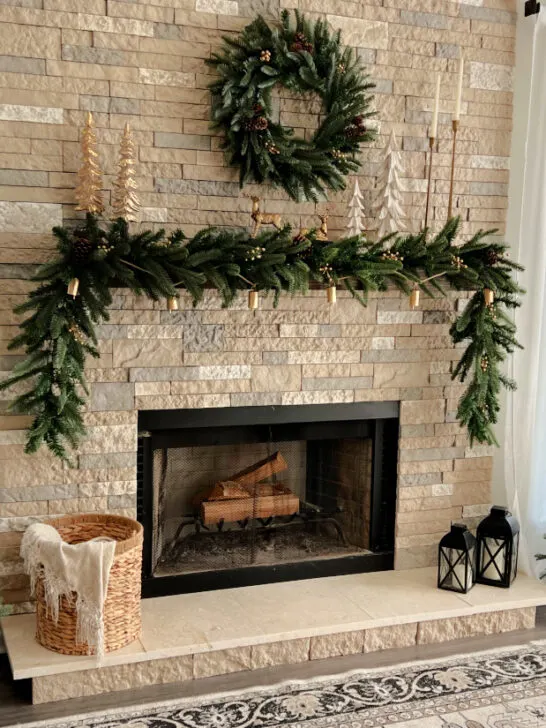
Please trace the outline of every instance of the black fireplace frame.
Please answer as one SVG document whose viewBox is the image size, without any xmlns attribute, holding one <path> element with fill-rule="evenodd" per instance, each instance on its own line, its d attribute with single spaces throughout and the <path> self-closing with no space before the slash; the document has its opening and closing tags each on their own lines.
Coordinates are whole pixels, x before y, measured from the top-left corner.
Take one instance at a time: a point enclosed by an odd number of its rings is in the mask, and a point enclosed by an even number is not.
<svg viewBox="0 0 546 728">
<path fill-rule="evenodd" d="M 144 598 L 278 582 L 365 572 L 389 570 L 394 567 L 394 536 L 397 489 L 397 470 L 399 427 L 399 402 L 358 402 L 360 403 L 238 407 L 205 409 L 152 410 L 140 411 L 138 415 L 137 498 L 137 518 L 144 528 L 144 541 L 142 583 L 142 594 Z M 153 480 L 153 450 L 158 447 L 180 446 L 181 430 L 185 432 L 186 444 L 192 439 L 192 434 L 214 426 L 216 432 L 226 429 L 269 426 L 312 425 L 315 431 L 318 424 L 324 423 L 325 438 L 333 423 L 346 423 L 349 430 L 355 421 L 359 422 L 361 436 L 373 438 L 372 466 L 372 492 L 370 538 L 370 553 L 341 556 L 273 565 L 250 566 L 177 575 L 155 577 L 152 573 Z"/>
</svg>

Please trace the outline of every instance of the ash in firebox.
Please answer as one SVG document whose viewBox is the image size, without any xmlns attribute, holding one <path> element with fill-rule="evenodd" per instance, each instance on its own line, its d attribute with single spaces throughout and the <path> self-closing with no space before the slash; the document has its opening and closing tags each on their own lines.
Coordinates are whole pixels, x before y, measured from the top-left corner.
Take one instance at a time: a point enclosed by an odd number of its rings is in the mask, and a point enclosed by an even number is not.
<svg viewBox="0 0 546 728">
<path fill-rule="evenodd" d="M 175 546 L 168 545 L 164 550 L 156 571 L 155 576 L 165 576 L 198 571 L 217 570 L 256 565 L 272 565 L 280 563 L 341 556 L 358 553 L 365 553 L 367 550 L 344 543 L 333 527 L 327 524 L 321 524 L 320 528 L 309 529 L 299 524 L 295 527 L 278 529 L 272 528 L 206 532 L 192 533 L 179 540 Z"/>
</svg>

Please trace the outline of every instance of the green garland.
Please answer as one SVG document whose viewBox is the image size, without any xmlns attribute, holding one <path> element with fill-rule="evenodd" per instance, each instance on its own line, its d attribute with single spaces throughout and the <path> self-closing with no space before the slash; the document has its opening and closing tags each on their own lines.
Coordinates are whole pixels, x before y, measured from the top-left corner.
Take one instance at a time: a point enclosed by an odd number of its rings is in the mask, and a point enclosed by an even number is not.
<svg viewBox="0 0 546 728">
<path fill-rule="evenodd" d="M 324 21 L 311 22 L 295 10 L 295 25 L 291 25 L 289 12 L 283 11 L 280 26 L 271 28 L 261 16 L 244 28 L 238 37 L 225 37 L 222 51 L 214 54 L 208 62 L 221 77 L 210 85 L 213 97 L 212 110 L 213 127 L 224 134 L 223 148 L 228 152 L 228 164 L 239 167 L 241 188 L 248 182 L 267 183 L 284 189 L 293 200 L 318 200 L 328 190 L 345 190 L 345 176 L 359 169 L 358 153 L 362 144 L 375 139 L 375 132 L 365 123 L 373 114 L 369 109 L 372 99 L 368 92 L 375 86 L 368 80 L 355 53 L 351 49 L 342 47 L 340 32 L 332 33 Z M 296 138 L 293 130 L 273 120 L 272 89 L 281 86 L 299 95 L 317 94 L 322 103 L 321 121 L 311 140 Z"/>
<path fill-rule="evenodd" d="M 468 305 L 450 329 L 455 343 L 469 340 L 452 377 L 470 382 L 457 410 L 460 421 L 467 426 L 472 441 L 495 443 L 492 426 L 497 420 L 500 386 L 515 386 L 501 374 L 500 365 L 517 344 L 514 326 L 505 312 L 518 305 L 516 296 L 522 292 L 511 275 L 522 268 L 505 257 L 506 245 L 486 240 L 488 233 L 481 231 L 461 247 L 454 245 L 459 219 L 453 219 L 429 241 L 426 233 L 391 236 L 375 244 L 358 237 L 331 243 L 315 242 L 315 232 L 293 237 L 290 227 L 264 232 L 252 240 L 245 231 L 207 228 L 188 241 L 180 230 L 165 238 L 164 231 L 132 234 L 122 218 L 103 228 L 96 217 L 88 213 L 84 226 L 73 231 L 60 226 L 53 230 L 58 242 L 57 258 L 41 267 L 34 279 L 39 285 L 15 311 L 28 314 L 17 337 L 10 344 L 11 349 L 25 348 L 27 356 L 0 385 L 0 390 L 25 382 L 28 390 L 13 399 L 13 411 L 35 415 L 28 434 L 26 452 L 33 453 L 44 443 L 59 457 L 67 460 L 69 447 L 76 447 L 85 431 L 82 410 L 87 392 L 84 374 L 85 355 L 99 356 L 94 325 L 108 320 L 112 287 L 123 287 L 156 300 L 177 296 L 178 289 L 186 289 L 197 303 L 208 286 L 218 290 L 226 307 L 230 305 L 239 290 L 274 291 L 276 303 L 282 293 L 306 292 L 311 280 L 323 285 L 342 284 L 365 305 L 368 291 L 385 290 L 393 283 L 408 294 L 416 285 L 429 295 L 441 290 L 440 279 L 459 290 L 476 290 Z M 67 286 L 73 278 L 79 279 L 79 294 L 73 298 L 67 294 Z M 486 287 L 495 291 L 495 302 L 487 304 L 482 293 Z"/>
</svg>

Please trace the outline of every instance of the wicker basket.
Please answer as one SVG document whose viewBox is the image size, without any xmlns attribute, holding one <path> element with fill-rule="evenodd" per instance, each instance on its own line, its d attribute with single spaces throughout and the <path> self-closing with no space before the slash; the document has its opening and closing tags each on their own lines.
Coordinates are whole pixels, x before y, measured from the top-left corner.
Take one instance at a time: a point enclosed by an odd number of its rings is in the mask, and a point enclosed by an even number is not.
<svg viewBox="0 0 546 728">
<path fill-rule="evenodd" d="M 86 514 L 55 519 L 47 522 L 59 531 L 64 541 L 75 544 L 99 537 L 110 537 L 117 541 L 104 609 L 105 652 L 109 652 L 120 648 L 132 642 L 141 635 L 141 572 L 143 533 L 142 525 L 132 519 L 120 516 L 95 514 Z M 76 643 L 76 620 L 75 599 L 61 598 L 58 623 L 54 621 L 46 609 L 43 579 L 38 579 L 36 587 L 37 611 L 37 629 L 36 636 L 39 643 L 50 650 L 67 655 L 88 655 L 93 653 L 86 643 Z"/>
</svg>

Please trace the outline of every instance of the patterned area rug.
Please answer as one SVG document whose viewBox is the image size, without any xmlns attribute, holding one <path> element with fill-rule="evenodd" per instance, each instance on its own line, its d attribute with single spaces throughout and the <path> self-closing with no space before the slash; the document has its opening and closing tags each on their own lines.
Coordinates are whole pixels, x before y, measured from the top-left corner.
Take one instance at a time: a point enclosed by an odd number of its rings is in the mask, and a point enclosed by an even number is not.
<svg viewBox="0 0 546 728">
<path fill-rule="evenodd" d="M 30 724 L 42 728 L 170 728 L 474 728 L 546 728 L 546 645 L 537 643 L 522 647 L 457 657 L 449 660 L 415 663 L 395 668 L 359 671 L 333 677 L 286 683 L 270 688 L 166 702 L 129 709 L 79 716 L 67 721 L 51 721 Z"/>
</svg>

